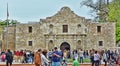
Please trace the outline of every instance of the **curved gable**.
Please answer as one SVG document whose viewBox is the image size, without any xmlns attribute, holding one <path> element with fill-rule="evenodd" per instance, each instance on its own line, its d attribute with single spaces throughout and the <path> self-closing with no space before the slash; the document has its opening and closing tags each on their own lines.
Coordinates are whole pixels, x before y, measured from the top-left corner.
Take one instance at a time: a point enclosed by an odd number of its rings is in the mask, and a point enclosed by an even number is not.
<svg viewBox="0 0 120 66">
<path fill-rule="evenodd" d="M 85 22 L 85 18 L 83 17 L 81 17 L 77 15 L 68 7 L 64 7 L 59 10 L 61 11 L 57 11 L 59 12 L 54 15 L 50 17 L 48 17 L 45 19 L 41 19 L 41 22 L 55 22 L 53 23 L 58 22 L 56 23 L 61 22 L 68 22 L 73 23 L 77 22 L 84 23 Z"/>
</svg>

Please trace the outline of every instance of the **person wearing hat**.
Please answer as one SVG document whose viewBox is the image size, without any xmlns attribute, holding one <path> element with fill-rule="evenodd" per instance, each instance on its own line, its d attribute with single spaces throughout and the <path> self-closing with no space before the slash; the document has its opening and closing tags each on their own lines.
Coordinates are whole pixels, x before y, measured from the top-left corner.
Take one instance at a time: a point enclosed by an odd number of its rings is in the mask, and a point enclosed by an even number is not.
<svg viewBox="0 0 120 66">
<path fill-rule="evenodd" d="M 60 62 L 61 54 L 58 50 L 57 47 L 54 47 L 54 50 L 52 54 L 52 66 L 60 66 Z"/>
</svg>

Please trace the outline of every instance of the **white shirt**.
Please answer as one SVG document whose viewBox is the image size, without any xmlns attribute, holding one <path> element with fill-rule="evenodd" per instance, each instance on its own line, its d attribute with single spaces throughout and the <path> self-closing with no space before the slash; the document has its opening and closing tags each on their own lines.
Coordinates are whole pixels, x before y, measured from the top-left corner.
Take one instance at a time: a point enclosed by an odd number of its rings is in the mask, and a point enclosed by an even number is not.
<svg viewBox="0 0 120 66">
<path fill-rule="evenodd" d="M 80 51 L 79 54 L 80 57 L 84 57 L 83 56 L 84 51 Z"/>
<path fill-rule="evenodd" d="M 103 55 L 103 60 L 104 58 L 107 62 L 107 56 L 105 52 Z"/>
<path fill-rule="evenodd" d="M 48 66 L 49 62 L 49 61 L 42 53 L 41 56 L 42 65 L 44 65 L 44 63 L 47 63 Z"/>
<path fill-rule="evenodd" d="M 94 54 L 94 61 L 99 60 L 100 56 L 99 58 L 99 54 Z"/>
</svg>

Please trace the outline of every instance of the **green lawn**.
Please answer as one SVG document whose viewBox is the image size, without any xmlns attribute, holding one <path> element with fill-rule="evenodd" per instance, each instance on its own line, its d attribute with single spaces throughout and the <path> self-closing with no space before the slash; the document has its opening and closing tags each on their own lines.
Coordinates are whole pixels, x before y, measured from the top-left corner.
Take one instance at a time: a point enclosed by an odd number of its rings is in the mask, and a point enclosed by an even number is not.
<svg viewBox="0 0 120 66">
<path fill-rule="evenodd" d="M 88 58 L 87 58 L 83 60 L 85 64 L 86 63 L 90 63 L 90 59 Z M 73 62 L 73 59 L 68 59 L 68 62 Z M 78 60 L 79 62 L 79 59 Z"/>
</svg>

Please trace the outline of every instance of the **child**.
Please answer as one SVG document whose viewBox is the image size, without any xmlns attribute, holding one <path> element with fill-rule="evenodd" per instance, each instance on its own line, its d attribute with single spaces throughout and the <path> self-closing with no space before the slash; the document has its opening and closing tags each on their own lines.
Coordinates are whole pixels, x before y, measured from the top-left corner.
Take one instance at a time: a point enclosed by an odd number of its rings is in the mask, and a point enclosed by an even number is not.
<svg viewBox="0 0 120 66">
<path fill-rule="evenodd" d="M 77 57 L 73 62 L 73 66 L 79 66 L 79 61 L 78 63 Z"/>
<path fill-rule="evenodd" d="M 67 62 L 64 60 L 63 59 L 62 66 L 67 66 Z"/>
<path fill-rule="evenodd" d="M 5 62 L 5 53 L 2 53 L 1 58 L 2 62 Z"/>
</svg>

